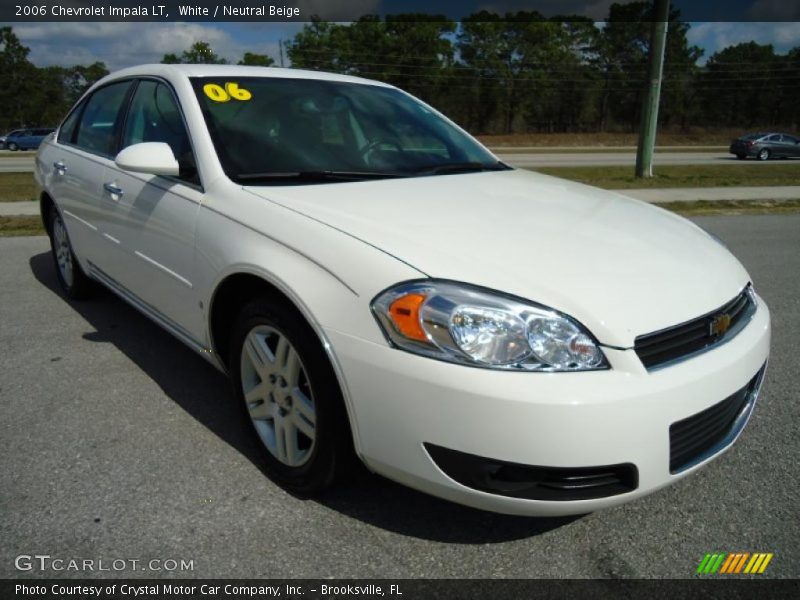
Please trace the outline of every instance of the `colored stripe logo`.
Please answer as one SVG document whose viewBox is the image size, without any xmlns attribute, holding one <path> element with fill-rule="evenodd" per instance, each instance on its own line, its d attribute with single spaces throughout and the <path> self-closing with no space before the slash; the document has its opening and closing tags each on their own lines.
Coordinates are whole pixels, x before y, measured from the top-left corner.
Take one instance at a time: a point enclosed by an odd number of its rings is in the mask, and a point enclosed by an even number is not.
<svg viewBox="0 0 800 600">
<path fill-rule="evenodd" d="M 773 557 L 774 553 L 759 553 L 738 552 L 734 553 L 706 553 L 696 570 L 696 574 L 763 574 Z"/>
</svg>

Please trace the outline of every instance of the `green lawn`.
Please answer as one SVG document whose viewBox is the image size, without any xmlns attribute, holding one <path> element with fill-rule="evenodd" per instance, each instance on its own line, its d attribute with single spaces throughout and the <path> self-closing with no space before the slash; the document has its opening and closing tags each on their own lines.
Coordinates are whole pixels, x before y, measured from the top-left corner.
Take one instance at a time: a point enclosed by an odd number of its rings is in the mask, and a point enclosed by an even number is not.
<svg viewBox="0 0 800 600">
<path fill-rule="evenodd" d="M 665 203 L 659 203 L 658 206 L 685 216 L 721 215 L 761 214 L 794 213 L 800 212 L 800 200 L 719 200 L 717 201 L 677 202 Z"/>
<path fill-rule="evenodd" d="M 36 154 L 36 150 L 26 150 L 24 151 L 20 151 L 10 152 L 12 151 L 4 152 L 0 152 L 0 159 L 7 158 L 17 158 L 22 157 L 33 156 Z"/>
<path fill-rule="evenodd" d="M 37 187 L 32 173 L 0 173 L 0 202 L 28 201 L 37 199 Z"/>
<path fill-rule="evenodd" d="M 632 166 L 565 167 L 543 167 L 530 169 L 543 173 L 608 189 L 677 188 L 682 187 L 755 186 L 800 186 L 800 161 L 780 162 L 782 163 L 727 165 L 723 166 L 709 165 L 667 165 L 654 168 L 655 174 L 654 178 L 640 179 L 634 177 Z"/>
<path fill-rule="evenodd" d="M 21 236 L 44 235 L 45 233 L 40 217 L 36 216 L 0 216 L 0 236 Z"/>
</svg>

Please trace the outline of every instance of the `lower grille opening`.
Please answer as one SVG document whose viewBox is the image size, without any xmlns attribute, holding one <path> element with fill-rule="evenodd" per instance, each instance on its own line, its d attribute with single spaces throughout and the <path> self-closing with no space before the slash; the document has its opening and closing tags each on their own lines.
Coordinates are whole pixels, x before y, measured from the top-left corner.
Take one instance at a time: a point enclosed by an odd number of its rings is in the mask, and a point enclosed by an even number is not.
<svg viewBox="0 0 800 600">
<path fill-rule="evenodd" d="M 753 407 L 759 387 L 765 371 L 765 364 L 749 383 L 722 401 L 699 413 L 670 425 L 670 472 L 674 474 L 690 468 L 719 451 L 730 443 L 743 427 Z"/>
<path fill-rule="evenodd" d="M 638 471 L 633 464 L 628 463 L 605 466 L 568 468 L 525 465 L 486 458 L 426 443 L 424 447 L 437 466 L 452 479 L 468 487 L 496 495 L 536 500 L 563 501 L 595 499 L 626 493 L 638 488 Z"/>
</svg>

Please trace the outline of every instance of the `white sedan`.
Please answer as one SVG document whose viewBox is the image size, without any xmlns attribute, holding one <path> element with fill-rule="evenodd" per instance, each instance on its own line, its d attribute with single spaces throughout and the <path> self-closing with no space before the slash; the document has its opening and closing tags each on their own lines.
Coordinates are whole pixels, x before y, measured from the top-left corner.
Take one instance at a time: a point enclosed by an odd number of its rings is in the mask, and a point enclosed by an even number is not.
<svg viewBox="0 0 800 600">
<path fill-rule="evenodd" d="M 719 242 L 688 221 L 660 209 L 612 193 L 507 166 L 438 111 L 390 85 L 358 78 L 288 69 L 197 65 L 148 65 L 116 72 L 93 85 L 37 154 L 36 176 L 41 188 L 41 210 L 64 292 L 76 300 L 101 282 L 229 375 L 243 414 L 262 446 L 266 470 L 282 486 L 309 494 L 344 478 L 360 460 L 371 470 L 428 493 L 482 509 L 527 516 L 583 513 L 631 501 L 686 476 L 732 446 L 750 417 L 764 376 L 770 341 L 770 313 L 741 264 Z"/>
</svg>

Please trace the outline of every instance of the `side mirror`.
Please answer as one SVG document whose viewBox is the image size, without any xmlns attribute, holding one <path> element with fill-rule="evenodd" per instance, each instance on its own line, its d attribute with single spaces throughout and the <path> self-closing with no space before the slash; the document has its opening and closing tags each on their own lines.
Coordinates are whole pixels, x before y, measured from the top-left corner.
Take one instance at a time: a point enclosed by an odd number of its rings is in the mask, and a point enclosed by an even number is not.
<svg viewBox="0 0 800 600">
<path fill-rule="evenodd" d="M 127 171 L 167 176 L 177 176 L 179 172 L 179 165 L 169 145 L 163 142 L 143 142 L 126 147 L 115 157 L 115 164 L 120 168 Z"/>
</svg>

